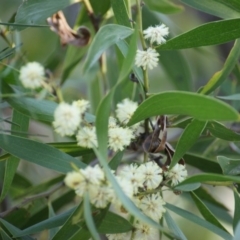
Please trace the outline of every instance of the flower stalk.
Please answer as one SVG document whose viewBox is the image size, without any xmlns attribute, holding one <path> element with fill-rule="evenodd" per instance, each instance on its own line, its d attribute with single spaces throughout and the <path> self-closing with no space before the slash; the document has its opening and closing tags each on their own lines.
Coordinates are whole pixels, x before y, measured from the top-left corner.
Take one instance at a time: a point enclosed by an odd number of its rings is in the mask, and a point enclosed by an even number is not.
<svg viewBox="0 0 240 240">
<path fill-rule="evenodd" d="M 138 15 L 137 20 L 137 26 L 138 24 L 140 38 L 143 49 L 146 50 L 147 48 L 147 46 L 144 39 L 142 29 L 142 15 L 141 2 L 140 0 L 136 0 L 137 10 Z"/>
</svg>

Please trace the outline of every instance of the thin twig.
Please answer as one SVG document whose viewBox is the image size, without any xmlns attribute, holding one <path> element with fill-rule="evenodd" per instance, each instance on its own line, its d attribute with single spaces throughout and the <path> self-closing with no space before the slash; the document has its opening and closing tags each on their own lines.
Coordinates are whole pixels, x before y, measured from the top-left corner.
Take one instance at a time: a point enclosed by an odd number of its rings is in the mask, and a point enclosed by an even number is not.
<svg viewBox="0 0 240 240">
<path fill-rule="evenodd" d="M 95 31 L 95 33 L 97 33 L 100 27 L 101 20 L 102 20 L 101 16 L 96 16 L 89 0 L 83 0 L 83 2 L 87 10 L 88 15 L 93 27 Z M 103 90 L 105 94 L 107 91 L 107 87 L 106 70 L 106 61 L 104 58 L 103 53 L 99 58 L 98 60 L 99 62 L 101 78 L 102 78 Z"/>
<path fill-rule="evenodd" d="M 47 198 L 63 186 L 65 184 L 62 182 L 60 183 L 50 190 L 45 192 L 34 195 L 24 199 L 22 202 L 15 206 L 1 213 L 0 214 L 0 218 L 3 218 L 14 211 L 19 209 L 23 207 L 25 205 L 31 202 L 41 198 Z"/>
<path fill-rule="evenodd" d="M 138 25 L 140 38 L 143 49 L 146 50 L 147 48 L 143 35 L 142 28 L 142 9 L 141 2 L 140 0 L 136 0 L 137 12 L 138 16 L 137 17 L 137 23 Z"/>
</svg>

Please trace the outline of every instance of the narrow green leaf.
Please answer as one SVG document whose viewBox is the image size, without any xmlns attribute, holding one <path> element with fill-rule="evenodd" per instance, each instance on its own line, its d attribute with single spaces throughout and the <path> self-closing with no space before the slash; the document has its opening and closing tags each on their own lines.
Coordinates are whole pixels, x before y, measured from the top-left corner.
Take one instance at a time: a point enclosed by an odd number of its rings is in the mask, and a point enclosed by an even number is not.
<svg viewBox="0 0 240 240">
<path fill-rule="evenodd" d="M 149 117 L 165 114 L 175 114 L 188 115 L 200 120 L 219 120 L 223 121 L 238 120 L 239 116 L 237 111 L 225 103 L 216 99 L 212 97 L 201 95 L 200 94 L 181 91 L 170 91 L 153 95 L 143 102 L 137 109 L 134 113 L 128 124 L 130 126 Z"/>
<path fill-rule="evenodd" d="M 96 117 L 93 115 L 89 113 L 85 112 L 84 117 L 85 121 L 86 121 L 90 123 L 94 123 L 96 121 Z"/>
<path fill-rule="evenodd" d="M 53 208 L 51 202 L 48 202 L 49 219 L 55 216 L 55 213 Z M 49 239 L 52 239 L 54 235 L 58 232 L 58 228 L 51 228 L 49 231 Z"/>
<path fill-rule="evenodd" d="M 210 123 L 209 121 L 206 127 L 210 132 L 213 136 L 224 140 L 231 141 L 240 141 L 240 134 L 237 133 L 226 127 L 222 124 L 218 122 L 214 121 L 211 121 Z"/>
<path fill-rule="evenodd" d="M 3 226 L 4 224 L 4 228 L 5 226 L 9 232 L 14 236 L 15 235 L 17 235 L 21 233 L 21 230 L 17 228 L 8 222 L 1 218 L 0 217 L 0 221 Z"/>
<path fill-rule="evenodd" d="M 13 179 L 17 169 L 19 162 L 19 158 L 12 156 L 7 159 L 5 166 L 5 170 L 4 179 L 2 185 L 2 189 L 0 198 L 0 202 L 4 199 L 8 192 L 12 184 Z M 12 121 L 17 124 L 12 124 L 11 129 L 13 131 L 18 131 L 27 132 L 28 130 L 29 122 L 29 118 L 14 110 L 13 112 Z M 13 135 L 17 135 L 19 134 L 15 134 Z"/>
<path fill-rule="evenodd" d="M 62 181 L 64 181 L 63 180 L 65 176 L 63 175 L 61 175 L 49 180 L 44 182 L 40 184 L 25 188 L 25 191 L 21 194 L 16 197 L 16 199 L 24 198 L 24 197 L 35 194 L 45 191 L 46 191 L 51 187 L 56 184 Z M 15 182 L 15 177 L 14 180 Z"/>
<path fill-rule="evenodd" d="M 217 96 L 217 98 L 225 100 L 235 100 L 239 101 L 240 99 L 240 94 L 232 94 L 234 95 L 224 96 Z"/>
<path fill-rule="evenodd" d="M 123 62 L 123 64 L 119 74 L 118 80 L 119 82 L 125 78 L 128 75 L 134 64 L 135 57 L 137 49 L 138 32 L 137 28 L 136 28 L 131 38 L 130 44 L 128 50 L 128 52 Z"/>
<path fill-rule="evenodd" d="M 89 199 L 88 193 L 85 193 L 84 198 L 84 205 L 83 203 L 84 207 L 84 218 L 86 222 L 86 224 L 94 240 L 101 240 L 96 228 L 95 224 L 93 220 L 92 215 L 91 205 Z"/>
<path fill-rule="evenodd" d="M 221 168 L 217 162 L 211 161 L 213 160 L 194 154 L 190 153 L 186 153 L 184 157 L 185 162 L 190 165 L 195 167 L 204 172 L 215 173 L 223 174 Z"/>
<path fill-rule="evenodd" d="M 24 236 L 39 232 L 44 230 L 58 227 L 64 224 L 71 215 L 74 212 L 75 208 L 73 208 L 69 210 L 56 216 L 45 220 L 33 225 L 30 227 L 23 230 L 22 231 L 20 235 L 14 235 L 14 237 L 17 237 Z"/>
<path fill-rule="evenodd" d="M 184 130 L 178 141 L 170 166 L 171 169 L 184 155 L 193 145 L 199 137 L 204 129 L 206 125 L 206 122 L 200 121 L 196 119 L 194 119 Z"/>
<path fill-rule="evenodd" d="M 234 209 L 233 224 L 233 230 L 236 231 L 237 229 L 238 224 L 239 226 L 240 220 L 240 199 L 239 194 L 236 188 L 233 189 L 234 195 L 235 206 Z"/>
<path fill-rule="evenodd" d="M 83 232 L 85 234 L 87 231 L 86 225 L 82 218 L 83 211 L 82 206 L 79 206 L 73 213 L 73 209 L 63 214 L 61 214 L 53 218 L 49 219 L 30 227 L 30 228 L 23 230 L 23 233 L 26 234 L 34 233 L 45 228 L 47 229 L 59 226 L 63 224 L 63 221 L 66 221 L 62 228 L 58 232 L 54 237 L 53 240 L 60 240 L 71 239 L 76 237 L 76 239 L 83 239 L 82 236 Z M 108 212 L 108 208 L 106 208 L 94 214 L 94 221 L 98 230 L 98 232 L 103 233 L 119 233 L 129 231 L 132 227 L 130 223 L 125 219 L 113 213 Z M 90 212 L 91 216 L 92 214 L 91 210 Z"/>
<path fill-rule="evenodd" d="M 23 226 L 29 218 L 30 213 L 29 215 L 28 212 L 29 214 L 28 210 L 27 210 L 23 208 L 19 208 L 19 209 L 12 212 L 13 213 L 7 214 L 9 215 L 5 217 L 5 220 L 12 224 L 12 225 L 17 227 L 19 228 Z"/>
<path fill-rule="evenodd" d="M 11 240 L 13 239 L 9 236 L 8 235 L 3 229 L 0 229 L 0 233 L 2 238 L 0 239 L 5 240 Z"/>
<path fill-rule="evenodd" d="M 208 94 L 215 90 L 218 87 L 225 81 L 234 68 L 234 67 L 238 62 L 238 61 L 240 54 L 240 39 L 236 40 L 234 45 L 229 54 L 226 60 L 222 69 L 214 74 L 210 80 L 207 83 L 201 90 L 200 93 L 204 94 Z M 237 24 L 240 24 L 240 20 L 239 18 L 239 23 Z"/>
<path fill-rule="evenodd" d="M 15 109 L 25 115 L 33 119 L 45 122 L 53 122 L 54 119 L 53 116 L 54 111 L 57 106 L 58 105 L 54 102 L 46 100 L 39 100 L 31 98 L 6 98 L 7 102 Z"/>
<path fill-rule="evenodd" d="M 56 220 L 58 224 L 62 224 L 63 220 L 66 220 L 65 224 L 62 226 L 52 239 L 53 240 L 64 240 L 68 239 L 78 231 L 80 227 L 79 224 L 82 219 L 83 207 L 82 203 L 80 203 L 73 213 L 72 210 L 64 214 L 61 214 Z M 50 226 L 52 227 L 55 221 L 51 221 L 56 219 L 52 218 L 50 223 L 50 219 L 45 221 L 41 224 L 42 223 L 37 224 L 34 228 L 34 226 L 24 230 L 25 233 L 27 233 L 35 231 L 38 229 L 42 229 L 45 225 L 47 228 L 46 223 L 52 224 Z M 70 216 L 68 215 L 71 214 Z M 61 219 L 60 217 L 61 215 Z M 66 219 L 67 217 L 67 221 Z"/>
<path fill-rule="evenodd" d="M 116 170 L 118 167 L 121 161 L 124 154 L 124 151 L 120 151 L 116 153 L 114 157 L 113 157 L 109 163 L 109 167 L 113 170 Z"/>
<path fill-rule="evenodd" d="M 223 173 L 223 174 L 228 175 L 239 175 L 240 173 L 240 159 L 230 159 L 226 157 L 222 156 L 217 156 L 217 160 L 222 169 Z"/>
<path fill-rule="evenodd" d="M 46 204 L 40 200 L 36 201 L 35 203 L 32 210 L 32 208 L 27 210 L 22 208 L 10 214 L 8 214 L 7 219 L 12 222 L 14 222 L 19 226 L 24 229 L 24 228 L 28 228 L 38 223 L 47 219 L 48 219 L 48 208 Z M 75 192 L 72 190 L 70 190 L 66 192 L 62 192 L 56 199 L 52 200 L 52 205 L 54 209 L 56 212 L 66 208 L 70 202 L 74 202 L 74 200 L 76 196 Z M 30 210 L 31 214 L 30 216 L 29 212 Z"/>
<path fill-rule="evenodd" d="M 104 87 L 102 83 L 102 81 L 100 81 L 99 77 L 96 72 L 95 76 L 92 80 L 90 76 L 88 79 L 89 79 L 88 84 L 88 94 L 91 107 L 91 112 L 96 113 L 98 107 L 103 97 L 104 91 L 103 89 Z M 86 74 L 86 78 L 87 80 L 87 76 L 89 73 Z M 93 71 L 92 70 L 90 74 L 92 74 Z M 94 121 L 95 123 L 95 120 Z"/>
<path fill-rule="evenodd" d="M 174 187 L 174 190 L 180 190 L 178 191 L 188 192 L 193 191 L 199 188 L 201 185 L 200 183 L 190 183 L 192 184 L 188 184 L 179 186 L 178 185 Z"/>
<path fill-rule="evenodd" d="M 167 224 L 169 228 L 175 235 L 179 237 L 179 239 L 186 240 L 187 240 L 186 236 L 184 234 L 178 226 L 174 220 L 171 216 L 167 210 L 164 214 L 164 219 L 165 219 Z"/>
<path fill-rule="evenodd" d="M 95 15 L 97 16 L 101 15 L 101 16 L 105 14 L 107 12 L 111 5 L 110 2 L 110 0 L 101 1 L 101 2 L 97 0 L 90 0 L 90 3 L 93 9 Z"/>
<path fill-rule="evenodd" d="M 72 236 L 69 240 L 79 240 L 79 239 L 83 240 L 87 240 L 91 239 L 91 235 L 87 229 L 83 228 L 81 228 L 77 233 Z"/>
<path fill-rule="evenodd" d="M 12 155 L 8 153 L 6 154 L 1 155 L 0 160 L 1 161 L 7 160 L 7 159 Z"/>
<path fill-rule="evenodd" d="M 42 166 L 59 172 L 66 173 L 72 170 L 71 163 L 72 163 L 81 168 L 85 168 L 85 164 L 77 160 L 69 155 L 62 152 L 52 147 L 42 143 L 23 138 L 9 135 L 0 134 L 0 145 L 4 150 L 8 152 L 14 156 L 25 160 Z"/>
<path fill-rule="evenodd" d="M 118 41 L 116 44 L 121 52 L 122 52 L 123 55 L 126 59 L 127 53 L 130 51 L 128 50 L 129 48 L 128 44 L 125 41 L 121 40 L 123 41 Z M 143 82 L 143 74 L 142 69 L 137 67 L 134 64 L 133 69 L 133 71 L 137 78 L 142 84 Z"/>
<path fill-rule="evenodd" d="M 188 5 L 201 11 L 217 16 L 221 18 L 239 18 L 240 16 L 240 2 L 237 0 L 227 0 L 229 1 L 221 0 L 200 0 L 202 1 L 196 0 L 181 0 L 181 2 L 183 2 Z"/>
<path fill-rule="evenodd" d="M 159 49 L 164 50 L 182 49 L 199 47 L 204 46 L 215 45 L 225 43 L 236 39 L 240 37 L 240 19 L 231 19 L 229 20 L 222 20 L 204 24 L 187 32 L 167 41 L 167 43 L 159 46 Z"/>
<path fill-rule="evenodd" d="M 233 239 L 231 240 L 239 240 L 240 238 L 240 221 L 237 225 L 237 226 L 235 230 L 235 234 Z"/>
<path fill-rule="evenodd" d="M 108 233 L 112 234 L 119 233 L 123 233 L 132 230 L 133 227 L 132 226 L 126 219 L 116 214 L 109 211 L 108 211 L 102 221 L 98 229 L 99 232 L 102 233 Z"/>
<path fill-rule="evenodd" d="M 112 24 L 108 24 L 108 25 L 103 26 L 97 33 L 94 38 L 88 52 L 84 66 L 85 71 L 87 72 L 97 61 L 103 52 L 108 48 L 119 41 L 120 40 L 124 39 L 129 36 L 133 33 L 133 29 L 124 26 Z"/>
<path fill-rule="evenodd" d="M 96 118 L 96 128 L 98 143 L 98 147 L 101 152 L 105 158 L 106 159 L 107 159 L 108 143 L 108 121 L 110 113 L 110 109 L 112 101 L 113 93 L 114 95 L 114 89 L 116 88 L 113 88 L 105 97 L 101 102 L 97 111 Z"/>
<path fill-rule="evenodd" d="M 194 192 L 198 197 L 202 199 L 202 200 L 212 204 L 213 205 L 225 211 L 229 211 L 229 209 L 223 204 L 214 198 L 209 192 L 206 188 L 201 187 L 194 191 Z"/>
<path fill-rule="evenodd" d="M 46 19 L 55 13 L 62 9 L 63 9 L 69 5 L 70 5 L 69 0 L 47 1 L 49 0 L 33 0 L 29 1 L 23 1 L 18 10 L 15 19 L 15 24 L 19 24 L 34 25 L 38 24 L 45 23 Z M 19 30 L 24 29 L 21 27 L 17 27 L 15 28 Z"/>
<path fill-rule="evenodd" d="M 103 219 L 98 229 L 98 232 L 104 234 L 108 233 L 110 234 L 123 233 L 131 230 L 132 229 L 132 225 L 125 219 L 116 214 L 115 214 L 111 212 L 107 212 L 105 217 Z M 74 236 L 69 239 L 72 240 L 80 240 L 78 239 L 84 240 L 88 240 L 90 237 L 86 229 L 85 228 L 81 228 Z"/>
<path fill-rule="evenodd" d="M 116 19 L 118 24 L 128 27 L 131 27 L 130 21 L 127 10 L 125 3 L 125 1 L 121 0 L 122 1 L 116 0 L 111 0 L 111 4 L 114 14 L 114 15 Z"/>
<path fill-rule="evenodd" d="M 217 227 L 228 233 L 228 232 L 224 227 L 212 213 L 207 207 L 201 200 L 193 191 L 191 194 L 191 196 L 195 203 L 198 209 L 204 218 L 210 223 L 211 223 Z"/>
<path fill-rule="evenodd" d="M 70 155 L 75 157 L 78 156 L 83 156 L 88 154 L 93 153 L 93 150 L 88 148 L 81 147 L 77 145 L 77 142 L 58 142 L 54 143 L 49 143 L 47 144 L 57 149 Z"/>
<path fill-rule="evenodd" d="M 115 104 L 116 104 L 120 102 L 124 99 L 126 98 L 130 98 L 134 100 L 136 96 L 140 96 L 140 95 L 144 96 L 142 91 L 143 87 L 142 84 L 135 83 L 130 80 L 130 79 L 134 78 L 134 80 L 139 81 L 137 80 L 136 79 L 136 75 L 135 75 L 131 72 L 127 77 L 117 84 L 117 88 L 116 86 L 113 102 Z"/>
<path fill-rule="evenodd" d="M 0 25 L 7 26 L 17 27 L 16 28 L 18 27 L 23 28 L 30 27 L 34 27 L 32 28 L 37 27 L 49 28 L 49 25 L 45 25 L 33 24 L 22 24 L 10 23 L 6 23 L 0 22 Z"/>
<path fill-rule="evenodd" d="M 13 94 L 9 93 L 10 94 L 6 93 L 8 94 L 0 94 L 0 98 L 19 98 L 31 95 L 32 94 L 26 93 L 11 93 Z M 2 119 L 0 120 L 7 121 L 3 119 Z"/>
<path fill-rule="evenodd" d="M 166 203 L 165 207 L 172 211 L 176 214 L 179 215 L 184 218 L 201 226 L 213 232 L 221 237 L 226 240 L 232 240 L 232 236 L 221 229 L 210 223 L 205 220 L 204 220 L 197 216 L 187 211 L 177 207 L 171 204 L 167 203 Z"/>
<path fill-rule="evenodd" d="M 178 186 L 180 186 L 191 183 L 197 183 L 197 182 L 209 184 L 214 185 L 220 185 L 225 186 L 231 185 L 234 183 L 240 183 L 240 177 L 232 176 L 226 176 L 218 174 L 210 174 L 204 173 L 202 174 L 198 174 L 190 177 L 181 182 Z"/>
<path fill-rule="evenodd" d="M 30 180 L 25 176 L 23 176 L 24 172 L 23 174 L 16 172 L 15 176 L 14 174 L 13 185 L 18 187 L 19 188 L 24 188 L 24 190 L 33 186 Z"/>
<path fill-rule="evenodd" d="M 157 0 L 145 0 L 146 5 L 152 10 L 155 11 L 166 14 L 171 14 L 180 12 L 184 9 L 182 5 L 178 5 L 171 2 L 167 0 L 155 1 Z"/>
<path fill-rule="evenodd" d="M 69 239 L 71 234 L 77 235 L 81 233 L 81 228 L 80 224 L 74 227 L 73 220 L 74 216 L 78 216 L 81 210 L 78 210 L 75 207 L 67 211 L 58 215 L 37 223 L 23 230 L 20 235 L 14 235 L 14 237 L 26 236 L 27 235 L 32 234 L 48 229 L 59 227 L 63 225 L 56 235 L 55 234 L 55 239 Z M 128 231 L 132 229 L 132 225 L 124 218 L 118 215 L 108 211 L 102 221 L 97 230 L 101 233 L 120 233 Z"/>
<path fill-rule="evenodd" d="M 10 48 L 4 49 L 4 50 L 0 52 L 0 61 L 4 60 L 6 58 L 15 53 L 16 49 L 16 47 L 14 48 Z"/>
</svg>

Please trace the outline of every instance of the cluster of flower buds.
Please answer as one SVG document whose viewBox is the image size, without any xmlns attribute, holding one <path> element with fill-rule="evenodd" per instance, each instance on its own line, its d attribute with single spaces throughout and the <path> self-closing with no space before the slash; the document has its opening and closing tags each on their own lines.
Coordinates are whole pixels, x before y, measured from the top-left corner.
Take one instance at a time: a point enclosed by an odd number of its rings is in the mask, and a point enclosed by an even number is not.
<svg viewBox="0 0 240 240">
<path fill-rule="evenodd" d="M 34 89 L 36 89 L 43 86 L 46 78 L 45 75 L 45 70 L 43 66 L 40 63 L 36 62 L 30 62 L 25 65 L 21 67 L 20 72 L 19 78 L 22 84 L 25 88 Z"/>
<path fill-rule="evenodd" d="M 71 136 L 75 135 L 79 146 L 89 148 L 98 147 L 95 125 L 88 123 L 84 118 L 84 114 L 90 106 L 89 101 L 81 99 L 70 104 L 62 102 L 55 108 L 53 126 L 55 131 L 62 136 Z M 108 136 L 109 140 L 109 149 L 115 151 L 122 150 L 131 143 L 134 138 L 140 134 L 143 130 L 139 123 L 131 127 L 127 127 L 126 125 L 138 106 L 138 104 L 128 99 L 124 99 L 123 101 L 117 104 L 116 111 L 116 118 L 110 117 L 109 122 Z M 46 80 L 44 67 L 40 64 L 36 62 L 30 62 L 21 68 L 19 78 L 25 88 L 36 89 L 40 87 L 44 87 L 46 84 Z"/>
<path fill-rule="evenodd" d="M 153 45 L 155 42 L 158 46 L 166 42 L 165 37 L 167 37 L 169 33 L 169 29 L 163 24 L 153 27 L 151 26 L 147 28 L 147 29 L 143 31 L 144 38 L 150 41 L 150 47 L 145 50 L 137 50 L 137 53 L 135 58 L 135 62 L 136 66 L 141 67 L 145 70 L 148 69 L 146 68 L 152 69 L 158 65 L 158 60 L 159 54 L 155 49 Z"/>
<path fill-rule="evenodd" d="M 84 120 L 84 114 L 90 105 L 88 101 L 84 100 L 79 100 L 72 103 L 73 104 L 61 103 L 59 104 L 54 113 L 54 119 L 53 126 L 56 132 L 62 136 L 71 136 L 75 134 L 79 146 L 90 148 L 96 147 L 98 146 L 97 142 L 96 131 L 95 127 Z M 132 139 L 133 139 L 143 130 L 139 123 L 131 127 L 126 127 L 127 123 L 136 109 L 138 104 L 128 99 L 124 99 L 123 101 L 117 104 L 116 111 L 116 118 L 111 117 L 109 118 L 108 135 L 109 142 L 108 140 L 109 149 L 115 151 L 122 150 L 131 143 Z"/>
<path fill-rule="evenodd" d="M 187 171 L 183 165 L 177 164 L 175 167 L 168 171 L 163 172 L 155 162 L 150 161 L 142 164 L 132 164 L 121 167 L 121 165 L 114 175 L 118 183 L 127 197 L 129 197 L 142 212 L 157 222 L 161 219 L 165 211 L 164 207 L 165 203 L 160 194 L 163 181 L 167 182 L 171 181 L 172 185 L 173 186 L 184 180 L 187 175 Z M 109 204 L 111 204 L 111 208 L 118 214 L 124 214 L 126 218 L 130 218 L 130 216 L 116 195 L 111 183 L 107 179 L 102 169 L 98 164 L 94 166 L 89 166 L 84 169 L 81 169 L 68 173 L 65 178 L 65 184 L 75 190 L 76 195 L 83 197 L 84 193 L 88 192 L 91 204 L 97 208 L 104 208 Z M 135 219 L 133 226 L 133 230 L 127 233 L 115 234 L 107 234 L 108 239 L 156 239 L 158 232 L 157 230 Z"/>
<path fill-rule="evenodd" d="M 76 133 L 77 130 L 79 129 L 80 125 L 83 121 L 83 117 L 85 112 L 88 108 L 89 106 L 89 102 L 85 100 L 77 100 L 79 101 L 75 101 L 71 104 L 70 104 L 63 102 L 59 104 L 54 113 L 54 119 L 53 126 L 56 132 L 62 136 L 71 136 Z"/>
</svg>

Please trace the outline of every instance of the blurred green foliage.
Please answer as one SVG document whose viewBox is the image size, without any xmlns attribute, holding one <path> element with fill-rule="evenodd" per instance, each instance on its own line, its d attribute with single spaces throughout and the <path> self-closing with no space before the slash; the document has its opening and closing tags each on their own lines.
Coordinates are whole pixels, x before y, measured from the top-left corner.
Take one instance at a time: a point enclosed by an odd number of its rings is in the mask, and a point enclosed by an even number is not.
<svg viewBox="0 0 240 240">
<path fill-rule="evenodd" d="M 92 209 L 86 194 L 83 203 L 75 199 L 75 193 L 63 186 L 63 174 L 77 166 L 81 168 L 98 159 L 127 210 L 136 217 L 159 229 L 163 235 L 163 239 L 236 239 L 240 231 L 238 226 L 240 200 L 237 185 L 240 181 L 239 174 L 240 154 L 239 119 L 238 111 L 240 106 L 238 93 L 240 89 L 239 54 L 239 22 L 240 6 L 238 0 L 228 0 L 194 1 L 146 0 L 142 7 L 142 21 L 143 29 L 163 23 L 169 27 L 170 35 L 166 43 L 157 48 L 160 58 L 160 65 L 149 73 L 149 92 L 146 94 L 146 73 L 134 65 L 135 50 L 141 43 L 137 39 L 139 13 L 136 6 L 137 1 L 121 0 L 87 0 L 76 2 L 65 0 L 25 0 L 21 3 L 14 0 L 0 0 L 0 74 L 1 88 L 0 179 L 1 185 L 0 226 L 0 239 L 34 239 L 89 239 L 91 235 L 98 240 L 98 232 L 103 234 L 127 231 L 132 228 L 132 222 L 110 212 L 108 208 L 101 210 Z M 121 162 L 136 161 L 129 150 L 108 156 L 107 145 L 107 126 L 109 114 L 115 107 L 117 103 L 127 97 L 141 103 L 130 121 L 129 125 L 154 116 L 169 114 L 169 122 L 170 141 L 176 148 L 171 167 L 184 156 L 190 177 L 182 182 L 173 191 L 183 191 L 181 197 L 168 192 L 164 195 L 168 211 L 160 225 L 142 214 L 124 194 L 122 190 L 112 176 L 110 169 L 116 168 Z M 54 110 L 59 102 L 57 95 L 59 88 L 66 103 L 83 97 L 91 102 L 91 110 L 84 118 L 89 124 L 96 123 L 99 149 L 89 149 L 78 147 L 73 137 L 59 137 L 54 134 L 51 124 L 54 118 Z M 60 36 L 50 29 L 46 19 L 62 9 L 72 32 L 81 27 L 87 28 L 91 36 L 87 46 L 60 45 Z M 23 88 L 19 80 L 19 70 L 26 62 L 36 61 L 44 65 L 50 82 L 58 87 L 50 94 L 45 90 L 30 91 Z M 130 81 L 129 76 L 134 73 L 139 82 Z M 107 158 L 111 159 L 110 168 L 106 161 Z M 51 229 L 47 235 L 44 229 Z"/>
</svg>

